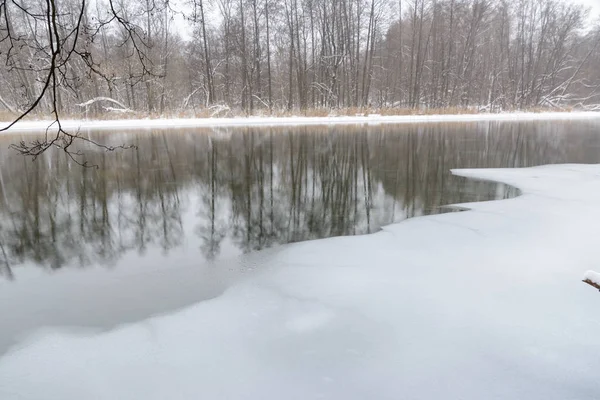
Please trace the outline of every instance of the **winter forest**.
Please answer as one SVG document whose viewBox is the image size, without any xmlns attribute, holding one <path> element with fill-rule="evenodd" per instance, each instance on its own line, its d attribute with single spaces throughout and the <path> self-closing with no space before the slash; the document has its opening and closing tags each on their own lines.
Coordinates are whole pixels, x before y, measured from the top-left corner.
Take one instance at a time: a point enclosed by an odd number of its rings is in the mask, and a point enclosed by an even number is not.
<svg viewBox="0 0 600 400">
<path fill-rule="evenodd" d="M 291 111 L 317 114 L 336 109 L 356 110 L 377 109 L 392 113 L 408 109 L 498 111 L 520 109 L 596 109 L 600 103 L 600 26 L 588 17 L 586 8 L 559 0 L 178 0 L 152 0 L 135 1 L 117 0 L 0 0 L 0 52 L 4 66 L 0 70 L 0 109 L 9 116 L 38 113 L 80 117 L 109 114 L 220 116 L 234 114 L 261 114 Z"/>
<path fill-rule="evenodd" d="M 600 0 L 0 0 L 0 400 L 189 400 L 298 400 L 431 399 L 599 400 L 600 313 Z"/>
</svg>

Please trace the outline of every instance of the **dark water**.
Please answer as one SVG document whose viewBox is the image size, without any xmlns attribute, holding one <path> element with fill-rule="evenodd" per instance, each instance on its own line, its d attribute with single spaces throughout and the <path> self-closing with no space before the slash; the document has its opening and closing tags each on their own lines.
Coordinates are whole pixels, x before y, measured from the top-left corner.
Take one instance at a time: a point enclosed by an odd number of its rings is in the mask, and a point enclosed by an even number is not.
<svg viewBox="0 0 600 400">
<path fill-rule="evenodd" d="M 277 128 L 196 129 L 92 134 L 104 142 L 136 144 L 140 150 L 111 153 L 88 150 L 88 158 L 98 169 L 80 168 L 58 152 L 50 152 L 34 162 L 16 155 L 7 148 L 9 144 L 32 136 L 0 136 L 0 276 L 13 280 L 17 269 L 50 270 L 98 266 L 125 268 L 131 265 L 142 266 L 159 257 L 166 263 L 206 264 L 227 256 L 250 252 L 286 243 L 342 235 L 364 234 L 377 231 L 381 226 L 411 217 L 448 211 L 443 205 L 510 197 L 518 194 L 515 189 L 499 184 L 471 181 L 450 175 L 451 168 L 500 167 L 521 167 L 552 163 L 594 163 L 600 161 L 600 121 L 537 122 L 499 122 L 451 123 L 438 124 Z"/>
</svg>

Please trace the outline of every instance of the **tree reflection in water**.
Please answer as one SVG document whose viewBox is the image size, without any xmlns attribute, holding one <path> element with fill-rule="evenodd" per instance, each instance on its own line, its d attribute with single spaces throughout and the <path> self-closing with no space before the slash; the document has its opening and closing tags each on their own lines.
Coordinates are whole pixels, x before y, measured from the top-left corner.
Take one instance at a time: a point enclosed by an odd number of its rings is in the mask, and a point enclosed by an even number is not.
<svg viewBox="0 0 600 400">
<path fill-rule="evenodd" d="M 250 128 L 141 132 L 111 134 L 110 140 L 137 144 L 139 150 L 114 153 L 90 153 L 90 162 L 97 164 L 99 169 L 85 169 L 71 163 L 60 152 L 47 152 L 34 163 L 7 150 L 7 144 L 16 141 L 14 136 L 3 136 L 0 155 L 0 275 L 12 280 L 14 267 L 24 263 L 55 270 L 66 266 L 113 265 L 126 253 L 133 252 L 141 257 L 150 247 L 166 253 L 183 245 L 190 235 L 195 235 L 199 244 L 196 252 L 189 252 L 188 256 L 212 261 L 218 258 L 225 243 L 245 253 L 279 244 L 333 236 L 363 234 L 376 231 L 383 225 L 416 216 L 441 212 L 447 204 L 502 198 L 515 195 L 517 190 L 498 184 L 465 180 L 450 175 L 451 168 L 498 167 L 517 167 L 566 162 L 599 162 L 597 124 L 589 121 L 554 122 L 490 122 L 441 124 L 272 128 Z"/>
</svg>

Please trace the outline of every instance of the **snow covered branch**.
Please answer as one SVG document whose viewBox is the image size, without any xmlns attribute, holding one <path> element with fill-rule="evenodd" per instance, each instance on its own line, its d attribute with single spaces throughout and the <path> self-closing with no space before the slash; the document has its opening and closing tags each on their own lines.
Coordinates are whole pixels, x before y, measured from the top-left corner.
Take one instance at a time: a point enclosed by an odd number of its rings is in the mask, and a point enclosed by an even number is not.
<svg viewBox="0 0 600 400">
<path fill-rule="evenodd" d="M 96 103 L 101 101 L 108 102 L 118 105 L 121 108 L 109 107 L 104 107 L 104 109 L 108 111 L 129 112 L 134 112 L 122 103 L 114 99 L 107 97 L 97 97 L 87 101 L 83 103 L 77 104 L 77 106 L 86 108 Z"/>
<path fill-rule="evenodd" d="M 589 270 L 591 271 L 587 271 L 584 275 L 583 282 L 588 284 L 599 290 L 600 290 L 600 273 L 593 271 Z"/>
</svg>

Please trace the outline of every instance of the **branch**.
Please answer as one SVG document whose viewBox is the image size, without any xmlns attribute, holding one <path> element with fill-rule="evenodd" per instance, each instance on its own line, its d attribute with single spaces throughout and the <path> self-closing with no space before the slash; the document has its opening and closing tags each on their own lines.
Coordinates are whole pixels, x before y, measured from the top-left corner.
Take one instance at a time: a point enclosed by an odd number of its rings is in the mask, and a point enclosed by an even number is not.
<svg viewBox="0 0 600 400">
<path fill-rule="evenodd" d="M 600 290 L 600 273 L 595 272 L 590 270 L 585 273 L 583 280 L 583 282 L 599 290 Z"/>
<path fill-rule="evenodd" d="M 113 103 L 121 107 L 122 108 L 120 109 L 132 111 L 129 108 L 122 103 L 114 99 L 108 97 L 104 97 L 100 96 L 101 97 L 96 97 L 87 101 L 83 103 L 77 104 L 76 105 L 80 107 L 86 107 L 100 101 L 105 101 Z"/>
</svg>

